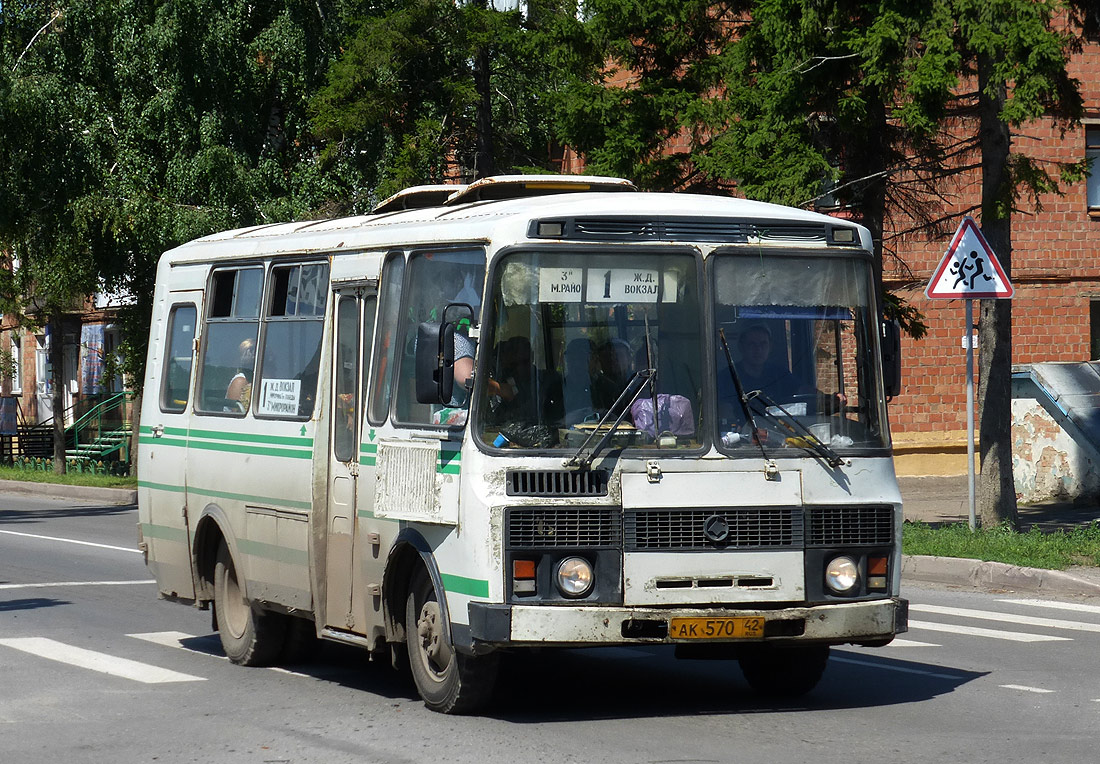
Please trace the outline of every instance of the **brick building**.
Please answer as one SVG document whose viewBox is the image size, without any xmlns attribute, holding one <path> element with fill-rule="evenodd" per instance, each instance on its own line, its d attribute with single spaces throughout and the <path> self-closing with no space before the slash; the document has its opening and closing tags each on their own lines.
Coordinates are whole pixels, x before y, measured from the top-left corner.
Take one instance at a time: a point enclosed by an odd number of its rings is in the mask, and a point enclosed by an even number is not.
<svg viewBox="0 0 1100 764">
<path fill-rule="evenodd" d="M 1012 305 L 1012 359 L 1014 364 L 1060 361 L 1082 361 L 1100 358 L 1100 164 L 1098 160 L 1088 181 L 1064 187 L 1064 195 L 1044 195 L 1037 210 L 1024 198 L 1012 222 L 1011 280 L 1016 290 Z M 889 406 L 899 474 L 958 474 L 966 472 L 965 319 L 963 301 L 931 301 L 923 295 L 923 283 L 918 288 L 899 292 L 923 313 L 930 331 L 922 341 L 903 340 L 904 393 Z M 1090 40 L 1072 61 L 1069 73 L 1079 81 L 1087 114 L 1081 126 L 1063 135 L 1049 123 L 1037 122 L 1013 132 L 1013 150 L 1050 162 L 1071 162 L 1100 155 L 1100 41 Z M 926 240 L 914 237 L 894 245 L 916 278 L 928 280 L 948 245 L 949 239 Z M 960 176 L 947 194 L 955 206 L 943 212 L 961 215 L 980 201 L 980 172 Z M 896 288 L 904 283 L 898 270 L 886 272 L 886 283 Z M 976 129 L 962 123 L 959 130 Z"/>
</svg>

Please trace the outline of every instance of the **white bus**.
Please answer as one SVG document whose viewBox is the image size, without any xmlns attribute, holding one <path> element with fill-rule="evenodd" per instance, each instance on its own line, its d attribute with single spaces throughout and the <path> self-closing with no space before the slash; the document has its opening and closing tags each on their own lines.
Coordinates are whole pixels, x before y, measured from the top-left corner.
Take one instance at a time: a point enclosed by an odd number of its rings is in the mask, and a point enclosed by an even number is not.
<svg viewBox="0 0 1100 764">
<path fill-rule="evenodd" d="M 750 687 L 766 694 L 797 695 L 815 687 L 834 644 L 884 645 L 907 626 L 907 602 L 899 597 L 901 505 L 892 459 L 885 401 L 897 385 L 897 332 L 879 319 L 868 231 L 852 222 L 794 209 L 721 197 L 636 192 L 629 182 L 602 177 L 494 177 L 463 187 L 414 187 L 362 217 L 261 226 L 208 236 L 167 252 L 159 263 L 140 428 L 139 465 L 140 544 L 163 597 L 210 608 L 228 658 L 245 666 L 285 661 L 314 636 L 356 645 L 409 665 L 425 704 L 443 712 L 473 712 L 490 697 L 501 651 L 531 647 L 675 644 L 678 656 L 736 658 Z"/>
</svg>

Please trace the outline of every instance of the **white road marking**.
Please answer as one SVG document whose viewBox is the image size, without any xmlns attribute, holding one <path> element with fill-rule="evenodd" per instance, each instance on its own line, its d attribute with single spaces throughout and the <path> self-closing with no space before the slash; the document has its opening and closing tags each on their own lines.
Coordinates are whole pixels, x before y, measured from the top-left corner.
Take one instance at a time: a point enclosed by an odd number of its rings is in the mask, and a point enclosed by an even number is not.
<svg viewBox="0 0 1100 764">
<path fill-rule="evenodd" d="M 1062 602 L 1031 599 L 1001 599 L 997 601 L 1012 604 L 1048 608 L 1087 613 L 1100 614 L 1100 605 L 1090 605 L 1082 603 Z"/>
<path fill-rule="evenodd" d="M 998 685 L 1002 688 L 1028 692 L 1040 694 L 1050 694 L 1055 692 L 1054 690 L 1011 684 L 1006 684 L 1004 685 Z"/>
<path fill-rule="evenodd" d="M 99 672 L 148 684 L 178 682 L 205 681 L 205 678 L 190 675 L 61 643 L 51 639 L 31 637 L 0 639 L 0 645 L 10 647 L 40 657 Z"/>
<path fill-rule="evenodd" d="M 834 654 L 829 658 L 830 662 L 836 662 L 861 666 L 871 668 L 926 676 L 943 679 L 951 679 L 955 680 L 965 678 L 958 675 L 940 673 L 868 661 L 860 660 L 852 658 L 840 657 Z"/>
<path fill-rule="evenodd" d="M 0 584 L 0 590 L 25 589 L 64 587 L 99 586 L 145 585 L 155 584 L 156 580 L 130 580 L 126 581 L 93 581 L 59 582 L 21 584 Z"/>
<path fill-rule="evenodd" d="M 195 635 L 176 631 L 166 631 L 164 632 L 140 633 L 129 634 L 125 636 L 164 646 L 181 649 L 189 652 L 207 655 L 222 660 L 229 659 L 223 654 L 194 649 L 182 643 L 184 640 L 200 638 Z M 267 667 L 267 670 L 277 673 L 310 678 L 317 678 L 310 675 L 277 667 Z"/>
<path fill-rule="evenodd" d="M 141 550 L 130 547 L 122 547 L 77 540 L 58 537 L 46 536 L 6 530 L 0 530 L 0 534 L 43 540 L 54 541 L 86 546 L 126 552 L 130 553 L 141 554 Z"/>
<path fill-rule="evenodd" d="M 978 636 L 1020 642 L 1073 641 L 1070 638 L 1051 635 L 1033 634 L 996 630 L 974 627 L 910 620 L 908 625 L 912 628 L 921 629 L 971 636 Z"/>
<path fill-rule="evenodd" d="M 889 643 L 888 647 L 901 647 L 905 648 L 916 647 L 939 647 L 942 645 L 900 638 L 896 638 Z"/>
<path fill-rule="evenodd" d="M 975 619 L 986 620 L 1049 628 L 1100 633 L 1100 624 L 1087 623 L 1081 622 L 979 610 L 932 605 L 911 605 L 909 610 L 919 612 L 946 615 L 951 615 Z"/>
</svg>

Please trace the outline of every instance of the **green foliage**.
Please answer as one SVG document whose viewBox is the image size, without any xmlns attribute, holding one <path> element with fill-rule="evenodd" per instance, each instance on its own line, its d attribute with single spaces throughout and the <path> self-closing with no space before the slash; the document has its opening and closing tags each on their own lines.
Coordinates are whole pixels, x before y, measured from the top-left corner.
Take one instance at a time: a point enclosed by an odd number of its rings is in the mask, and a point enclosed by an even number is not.
<svg viewBox="0 0 1100 764">
<path fill-rule="evenodd" d="M 83 473 L 74 471 L 59 475 L 47 470 L 0 465 L 0 481 L 9 480 L 27 482 L 114 488 L 137 488 L 137 478 L 132 476 L 123 476 L 104 474 Z"/>
<path fill-rule="evenodd" d="M 250 224 L 306 217 L 327 204 L 338 188 L 319 168 L 320 147 L 311 139 L 305 114 L 305 101 L 318 87 L 329 60 L 328 0 L 284 0 L 256 5 L 223 0 L 181 0 L 169 4 L 148 0 L 73 0 L 51 20 L 52 4 L 44 2 L 4 3 L 0 8 L 0 192 L 9 203 L 0 205 L 0 250 L 15 256 L 20 267 L 0 277 L 0 294 L 7 312 L 22 313 L 24 295 L 32 294 L 45 315 L 69 310 L 97 289 L 131 295 L 137 303 L 124 317 L 124 350 L 131 378 L 140 376 L 156 262 L 160 252 L 200 235 Z"/>
<path fill-rule="evenodd" d="M 368 10 L 352 9 L 340 55 L 332 62 L 326 82 L 313 99 L 311 115 L 315 129 L 326 141 L 324 169 L 359 181 L 339 207 L 341 212 L 363 212 L 384 197 L 415 183 L 436 183 L 459 176 L 469 180 L 485 158 L 477 156 L 481 140 L 492 138 L 492 164 L 498 173 L 552 167 L 548 99 L 561 87 L 562 67 L 573 55 L 556 42 L 576 33 L 575 8 L 568 2 L 530 1 L 526 19 L 517 11 L 497 12 L 478 2 L 456 3 L 451 0 L 394 0 Z M 483 114 L 477 75 L 483 63 L 490 88 L 488 115 Z"/>
<path fill-rule="evenodd" d="M 903 553 L 909 555 L 928 555 L 965 558 L 1000 562 L 1021 566 L 1060 570 L 1075 565 L 1100 566 L 1100 523 L 1046 533 L 1034 526 L 1026 533 L 1020 533 L 1003 524 L 992 528 L 970 531 L 966 523 L 934 527 L 926 524 L 906 522 L 903 531 Z"/>
</svg>

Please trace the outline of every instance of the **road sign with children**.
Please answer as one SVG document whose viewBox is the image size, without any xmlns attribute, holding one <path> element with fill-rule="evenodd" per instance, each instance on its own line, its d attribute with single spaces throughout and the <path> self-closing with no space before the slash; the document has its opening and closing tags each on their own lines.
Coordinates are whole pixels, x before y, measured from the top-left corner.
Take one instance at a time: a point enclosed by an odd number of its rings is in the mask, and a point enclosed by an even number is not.
<svg viewBox="0 0 1100 764">
<path fill-rule="evenodd" d="M 967 215 L 963 220 L 925 290 L 926 296 L 931 299 L 967 299 L 1012 298 L 1014 289 L 992 249 L 982 234 L 976 222 Z"/>
</svg>

